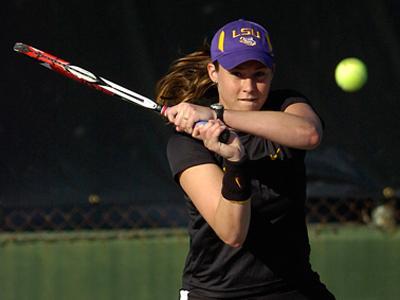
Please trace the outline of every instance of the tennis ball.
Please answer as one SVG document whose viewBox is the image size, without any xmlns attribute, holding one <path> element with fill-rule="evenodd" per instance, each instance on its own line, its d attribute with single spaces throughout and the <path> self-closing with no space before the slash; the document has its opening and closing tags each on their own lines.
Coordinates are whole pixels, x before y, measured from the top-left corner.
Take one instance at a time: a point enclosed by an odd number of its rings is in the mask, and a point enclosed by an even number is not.
<svg viewBox="0 0 400 300">
<path fill-rule="evenodd" d="M 337 66 L 335 70 L 335 79 L 338 86 L 343 90 L 347 92 L 354 92 L 360 89 L 366 83 L 368 75 L 367 74 L 367 68 L 365 64 L 358 58 L 350 57 L 351 58 L 346 58 L 341 61 Z"/>
</svg>

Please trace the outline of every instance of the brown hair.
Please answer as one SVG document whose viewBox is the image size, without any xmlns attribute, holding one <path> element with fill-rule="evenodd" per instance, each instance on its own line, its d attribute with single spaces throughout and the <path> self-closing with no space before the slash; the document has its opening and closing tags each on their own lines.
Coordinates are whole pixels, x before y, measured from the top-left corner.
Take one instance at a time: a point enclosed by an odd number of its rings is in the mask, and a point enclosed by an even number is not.
<svg viewBox="0 0 400 300">
<path fill-rule="evenodd" d="M 212 82 L 208 75 L 207 64 L 211 62 L 209 46 L 205 43 L 202 49 L 196 51 L 174 61 L 171 65 L 166 75 L 161 78 L 157 83 L 156 88 L 156 101 L 161 105 L 171 106 L 183 102 L 187 102 L 199 104 L 204 104 L 202 100 L 214 98 L 217 94 L 217 90 L 214 82 Z"/>
</svg>

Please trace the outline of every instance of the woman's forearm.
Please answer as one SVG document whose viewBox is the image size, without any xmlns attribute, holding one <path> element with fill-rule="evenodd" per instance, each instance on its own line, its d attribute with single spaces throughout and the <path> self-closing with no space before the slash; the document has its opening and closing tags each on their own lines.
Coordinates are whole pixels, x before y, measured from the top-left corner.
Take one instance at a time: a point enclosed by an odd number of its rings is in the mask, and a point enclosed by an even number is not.
<svg viewBox="0 0 400 300">
<path fill-rule="evenodd" d="M 219 166 L 212 164 L 203 164 L 186 169 L 180 176 L 180 184 L 184 190 L 203 217 L 215 232 L 220 239 L 227 244 L 233 247 L 238 247 L 242 245 L 247 235 L 250 221 L 250 200 L 246 199 L 243 201 L 229 201 L 222 196 L 222 189 L 223 173 Z"/>
<path fill-rule="evenodd" d="M 227 244 L 233 247 L 240 247 L 246 239 L 251 217 L 251 205 L 250 200 L 244 201 L 245 202 L 230 201 L 226 199 L 221 196 L 221 198 L 216 209 L 213 222 L 213 226 L 215 231 L 222 241 Z"/>
<path fill-rule="evenodd" d="M 269 111 L 241 111 L 225 110 L 224 117 L 224 121 L 228 126 L 240 131 L 244 132 L 264 138 L 286 146 L 301 149 L 312 149 L 319 145 L 322 135 L 322 130 L 319 120 L 313 116 L 305 117 L 287 112 Z"/>
</svg>

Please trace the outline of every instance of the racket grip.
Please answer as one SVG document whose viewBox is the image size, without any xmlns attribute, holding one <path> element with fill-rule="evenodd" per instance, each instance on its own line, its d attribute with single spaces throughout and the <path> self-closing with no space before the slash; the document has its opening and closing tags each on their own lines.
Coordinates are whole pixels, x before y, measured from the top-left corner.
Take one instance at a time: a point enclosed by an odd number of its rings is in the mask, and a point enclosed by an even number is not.
<svg viewBox="0 0 400 300">
<path fill-rule="evenodd" d="M 219 140 L 220 142 L 225 144 L 229 139 L 230 137 L 230 131 L 227 127 L 219 136 Z M 202 121 L 204 120 L 196 122 L 195 126 L 202 125 L 206 124 L 208 122 L 207 121 Z"/>
<path fill-rule="evenodd" d="M 220 142 L 225 144 L 227 141 L 228 143 L 228 141 L 230 137 L 230 133 L 229 129 L 226 128 L 219 136 L 219 140 Z"/>
</svg>

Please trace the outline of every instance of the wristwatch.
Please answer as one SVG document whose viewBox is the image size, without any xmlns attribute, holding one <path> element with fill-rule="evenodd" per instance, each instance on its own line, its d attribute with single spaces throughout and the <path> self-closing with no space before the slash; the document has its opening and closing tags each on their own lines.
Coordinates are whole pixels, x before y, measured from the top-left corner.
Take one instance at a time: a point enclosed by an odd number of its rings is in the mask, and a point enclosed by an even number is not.
<svg viewBox="0 0 400 300">
<path fill-rule="evenodd" d="M 224 119 L 223 121 L 224 108 L 222 104 L 218 103 L 215 103 L 210 105 L 210 108 L 215 111 L 217 118 L 218 119 L 222 121 L 223 123 Z"/>
</svg>

